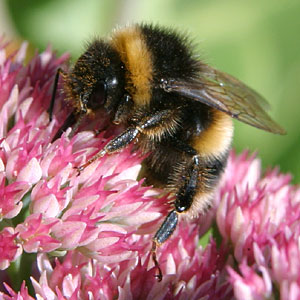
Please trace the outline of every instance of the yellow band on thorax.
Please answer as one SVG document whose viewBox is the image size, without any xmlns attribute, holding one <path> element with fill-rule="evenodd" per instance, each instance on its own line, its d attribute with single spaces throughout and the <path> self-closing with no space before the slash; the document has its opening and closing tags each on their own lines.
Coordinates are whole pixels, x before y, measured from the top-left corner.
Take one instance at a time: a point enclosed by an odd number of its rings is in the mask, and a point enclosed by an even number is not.
<svg viewBox="0 0 300 300">
<path fill-rule="evenodd" d="M 126 89 L 132 97 L 135 104 L 139 106 L 144 106 L 149 104 L 151 99 L 151 88 L 153 68 L 152 58 L 139 28 L 136 26 L 134 27 L 128 27 L 116 32 L 113 36 L 111 42 L 112 45 L 119 54 L 126 68 L 126 80 L 127 84 Z"/>
</svg>

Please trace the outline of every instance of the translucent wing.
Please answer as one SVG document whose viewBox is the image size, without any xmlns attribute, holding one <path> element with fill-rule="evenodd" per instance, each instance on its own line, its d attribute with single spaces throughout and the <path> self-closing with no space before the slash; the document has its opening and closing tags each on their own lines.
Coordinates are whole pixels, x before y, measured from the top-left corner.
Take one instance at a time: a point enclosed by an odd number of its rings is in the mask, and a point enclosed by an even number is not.
<svg viewBox="0 0 300 300">
<path fill-rule="evenodd" d="M 199 77 L 190 81 L 173 80 L 166 80 L 162 81 L 161 85 L 164 90 L 168 92 L 174 92 L 220 110 L 241 121 L 255 127 L 277 134 L 285 134 L 285 130 L 283 129 L 269 117 L 265 110 L 269 108 L 267 101 L 260 95 L 237 79 L 225 73 L 219 71 L 204 64 L 200 73 Z"/>
</svg>

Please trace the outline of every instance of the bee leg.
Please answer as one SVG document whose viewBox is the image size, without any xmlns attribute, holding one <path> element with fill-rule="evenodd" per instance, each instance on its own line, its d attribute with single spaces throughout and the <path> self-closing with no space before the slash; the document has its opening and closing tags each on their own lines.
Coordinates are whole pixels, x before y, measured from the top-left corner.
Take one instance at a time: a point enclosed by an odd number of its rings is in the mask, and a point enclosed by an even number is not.
<svg viewBox="0 0 300 300">
<path fill-rule="evenodd" d="M 76 123 L 76 116 L 74 112 L 71 112 L 60 128 L 58 130 L 53 138 L 51 142 L 53 142 L 60 137 L 65 130 L 71 126 Z"/>
<path fill-rule="evenodd" d="M 87 114 L 86 111 L 81 111 L 83 112 L 80 112 L 78 117 L 77 118 L 75 123 L 69 135 L 68 134 L 68 138 L 72 138 L 75 134 L 82 121 Z"/>
<path fill-rule="evenodd" d="M 104 156 L 106 154 L 110 154 L 120 150 L 128 145 L 136 139 L 139 134 L 143 134 L 147 135 L 152 132 L 157 128 L 162 127 L 163 122 L 173 117 L 174 113 L 172 110 L 162 110 L 152 114 L 147 115 L 141 117 L 139 121 L 137 121 L 135 126 L 130 126 L 122 133 L 112 140 L 100 151 L 84 164 L 76 169 L 80 172 L 85 168 L 93 162 L 99 158 Z"/>
<path fill-rule="evenodd" d="M 127 92 L 121 100 L 113 117 L 112 122 L 112 123 L 117 124 L 119 124 L 123 122 L 127 119 L 134 104 L 132 98 Z"/>
<path fill-rule="evenodd" d="M 191 163 L 183 175 L 184 178 L 183 183 L 176 194 L 175 206 L 176 212 L 181 213 L 187 211 L 191 206 L 193 202 L 194 197 L 196 193 L 199 182 L 200 168 L 200 159 L 198 155 L 194 155 L 191 160 Z"/>
<path fill-rule="evenodd" d="M 95 161 L 99 158 L 104 156 L 105 154 L 109 154 L 117 151 L 120 150 L 126 146 L 134 140 L 140 132 L 138 128 L 133 127 L 129 127 L 129 128 L 112 140 L 100 151 L 90 159 L 84 164 L 78 167 L 77 170 L 80 173 L 82 171 L 89 165 Z"/>
<path fill-rule="evenodd" d="M 198 155 L 193 155 L 191 158 L 191 163 L 183 175 L 184 180 L 182 185 L 176 194 L 175 209 L 170 212 L 156 233 L 153 239 L 152 254 L 152 258 L 154 263 L 158 270 L 158 276 L 157 274 L 158 281 L 162 281 L 162 273 L 161 269 L 157 260 L 156 253 L 157 246 L 159 246 L 169 239 L 172 234 L 175 230 L 178 223 L 178 215 L 186 211 L 191 207 L 194 197 L 196 193 L 198 181 L 200 170 L 200 160 Z M 186 148 L 183 144 L 178 146 L 183 149 L 182 150 L 186 149 L 188 153 L 192 153 L 196 150 L 188 146 Z"/>
<path fill-rule="evenodd" d="M 49 109 L 48 110 L 50 123 L 52 121 L 53 115 L 54 104 L 55 102 L 57 87 L 60 74 L 61 75 L 63 76 L 67 74 L 60 68 L 58 68 L 56 72 L 55 78 L 54 81 L 52 93 Z"/>
<path fill-rule="evenodd" d="M 158 281 L 161 281 L 163 276 L 162 273 L 161 269 L 158 262 L 156 255 L 157 246 L 159 246 L 165 242 L 172 234 L 176 228 L 178 221 L 178 213 L 176 210 L 172 210 L 165 219 L 163 223 L 160 227 L 158 231 L 156 233 L 153 239 L 153 242 L 151 251 L 152 255 L 152 259 L 159 273 L 155 276 L 158 278 Z"/>
</svg>

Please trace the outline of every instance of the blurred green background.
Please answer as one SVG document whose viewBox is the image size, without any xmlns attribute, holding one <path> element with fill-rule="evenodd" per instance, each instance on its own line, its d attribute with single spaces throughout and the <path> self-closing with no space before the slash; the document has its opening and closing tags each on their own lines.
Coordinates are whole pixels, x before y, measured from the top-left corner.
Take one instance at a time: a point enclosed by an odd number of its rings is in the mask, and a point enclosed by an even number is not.
<svg viewBox="0 0 300 300">
<path fill-rule="evenodd" d="M 236 131 L 233 145 L 239 152 L 246 148 L 259 153 L 264 167 L 279 165 L 282 172 L 292 172 L 295 182 L 299 182 L 300 176 L 300 40 L 300 0 L 254 0 L 250 1 L 232 0 L 86 0 L 4 0 L 0 5 L 0 25 L 9 37 L 29 40 L 36 47 L 42 50 L 50 43 L 59 53 L 70 52 L 74 60 L 84 49 L 85 42 L 96 36 L 107 36 L 112 29 L 119 25 L 141 21 L 157 23 L 174 27 L 190 34 L 196 44 L 197 50 L 203 59 L 220 70 L 228 72 L 246 83 L 263 95 L 271 103 L 272 109 L 271 114 L 289 133 L 285 136 L 278 136 L 264 132 L 236 121 Z"/>
</svg>

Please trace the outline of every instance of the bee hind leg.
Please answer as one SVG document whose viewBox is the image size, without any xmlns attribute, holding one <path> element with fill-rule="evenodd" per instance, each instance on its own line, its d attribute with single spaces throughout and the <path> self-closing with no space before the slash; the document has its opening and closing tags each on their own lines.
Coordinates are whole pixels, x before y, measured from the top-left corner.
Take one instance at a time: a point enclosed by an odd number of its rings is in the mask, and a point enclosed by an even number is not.
<svg viewBox="0 0 300 300">
<path fill-rule="evenodd" d="M 152 259 L 159 273 L 155 276 L 158 278 L 158 281 L 161 281 L 163 276 L 162 273 L 161 269 L 158 262 L 156 255 L 157 246 L 158 246 L 164 243 L 172 234 L 176 228 L 178 221 L 178 213 L 176 210 L 172 210 L 165 219 L 163 223 L 159 229 L 156 233 L 153 239 L 152 249 L 151 250 L 152 255 Z"/>
<path fill-rule="evenodd" d="M 198 155 L 193 155 L 191 158 L 191 162 L 187 168 L 182 175 L 183 179 L 183 183 L 176 194 L 176 199 L 174 203 L 175 209 L 170 212 L 156 233 L 153 239 L 152 254 L 152 258 L 155 265 L 158 270 L 158 274 L 157 275 L 158 281 L 162 281 L 162 272 L 157 259 L 156 253 L 157 247 L 161 245 L 168 240 L 175 230 L 178 223 L 178 215 L 188 210 L 191 206 L 198 187 L 198 180 L 200 172 L 200 160 Z"/>
</svg>

